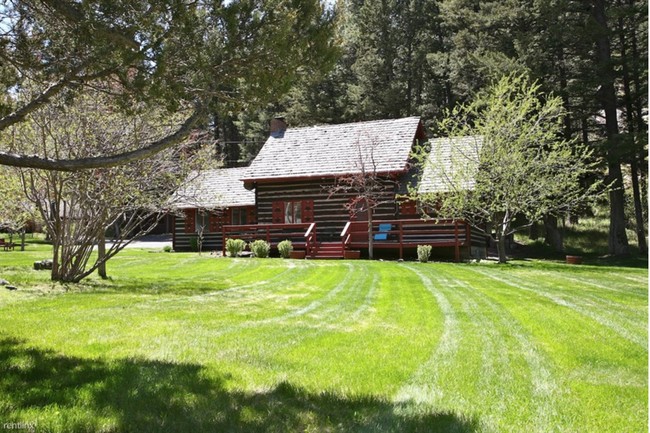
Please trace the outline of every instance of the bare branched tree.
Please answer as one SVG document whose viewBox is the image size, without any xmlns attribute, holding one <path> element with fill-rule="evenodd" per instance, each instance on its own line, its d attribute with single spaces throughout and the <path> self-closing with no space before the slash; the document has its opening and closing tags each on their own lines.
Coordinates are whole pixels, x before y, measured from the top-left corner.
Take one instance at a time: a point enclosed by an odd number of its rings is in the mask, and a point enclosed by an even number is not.
<svg viewBox="0 0 650 433">
<path fill-rule="evenodd" d="M 351 195 L 352 199 L 345 204 L 346 210 L 353 216 L 367 215 L 368 239 L 368 251 L 370 260 L 374 258 L 374 243 L 373 232 L 374 210 L 384 204 L 393 202 L 392 196 L 389 192 L 393 190 L 397 182 L 378 172 L 375 151 L 378 141 L 371 138 L 367 140 L 356 140 L 355 172 L 337 178 L 335 184 L 329 188 L 329 197 L 338 194 Z M 368 143 L 363 145 L 362 141 Z"/>
<path fill-rule="evenodd" d="M 37 208 L 53 243 L 53 259 L 52 280 L 68 282 L 77 282 L 99 269 L 101 276 L 106 276 L 105 263 L 134 239 L 149 232 L 158 222 L 170 204 L 169 197 L 196 166 L 201 154 L 187 144 L 176 151 L 167 150 L 150 158 L 111 168 L 100 168 L 69 172 L 28 169 L 22 170 L 22 181 L 25 195 Z M 77 98 L 74 104 L 52 103 L 30 116 L 30 120 L 14 128 L 12 146 L 22 152 L 36 151 L 59 158 L 85 158 L 108 151 L 122 152 L 139 147 L 140 143 L 167 135 L 175 122 L 154 111 L 133 107 L 132 114 L 125 114 L 111 109 L 100 92 L 89 92 Z M 112 230 L 110 244 L 105 246 L 105 232 Z M 97 258 L 90 262 L 95 245 L 99 245 Z"/>
</svg>

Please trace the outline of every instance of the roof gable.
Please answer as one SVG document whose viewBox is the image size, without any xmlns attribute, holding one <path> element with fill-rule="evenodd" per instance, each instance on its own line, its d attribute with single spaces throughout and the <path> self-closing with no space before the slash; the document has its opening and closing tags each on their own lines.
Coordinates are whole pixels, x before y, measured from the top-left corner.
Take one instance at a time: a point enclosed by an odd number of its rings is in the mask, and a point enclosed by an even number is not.
<svg viewBox="0 0 650 433">
<path fill-rule="evenodd" d="M 476 175 L 479 165 L 479 159 L 483 141 L 483 136 L 467 136 L 463 137 L 452 137 L 438 138 L 430 140 L 430 152 L 418 188 L 418 193 L 440 193 L 449 192 L 453 186 L 468 190 L 474 189 L 476 181 Z"/>
<path fill-rule="evenodd" d="M 247 182 L 272 179 L 315 177 L 329 177 L 360 172 L 362 164 L 367 169 L 378 173 L 401 172 L 407 169 L 409 156 L 415 138 L 424 138 L 423 128 L 418 116 L 409 118 L 296 128 L 289 128 L 281 136 L 269 137 L 243 178 Z"/>
<path fill-rule="evenodd" d="M 174 207 L 181 209 L 186 208 L 222 208 L 240 206 L 255 206 L 255 193 L 246 189 L 241 181 L 249 167 L 242 168 L 222 168 L 203 171 L 190 177 L 174 196 Z"/>
</svg>

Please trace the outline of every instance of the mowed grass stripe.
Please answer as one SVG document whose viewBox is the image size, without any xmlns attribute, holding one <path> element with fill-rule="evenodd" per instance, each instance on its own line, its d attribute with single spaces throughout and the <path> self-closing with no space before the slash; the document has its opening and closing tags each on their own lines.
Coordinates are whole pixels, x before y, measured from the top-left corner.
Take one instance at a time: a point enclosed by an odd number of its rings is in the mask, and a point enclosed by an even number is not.
<svg viewBox="0 0 650 433">
<path fill-rule="evenodd" d="M 548 363 L 514 320 L 505 320 L 507 313 L 457 278 L 446 273 L 436 266 L 422 266 L 412 265 L 411 269 L 433 283 L 431 289 L 444 293 L 458 318 L 457 347 L 454 358 L 450 360 L 444 352 L 434 354 L 422 371 L 430 370 L 429 378 L 424 375 L 419 379 L 430 385 L 434 382 L 443 392 L 431 394 L 428 403 L 439 410 L 448 410 L 469 413 L 473 410 L 479 415 L 485 431 L 545 431 L 546 426 L 555 422 L 557 411 L 553 403 L 557 387 L 552 377 Z M 530 385 L 521 387 L 525 382 Z"/>
<path fill-rule="evenodd" d="M 562 275 L 559 280 L 557 275 L 542 274 L 532 273 L 536 276 L 540 275 L 553 280 L 553 285 L 544 285 L 545 292 L 553 295 L 555 300 L 562 299 L 603 314 L 608 317 L 615 317 L 618 322 L 626 328 L 630 328 L 632 332 L 642 334 L 647 331 L 645 324 L 647 320 L 647 314 L 646 299 L 640 299 L 635 296 L 632 300 L 625 291 L 614 294 L 586 281 L 578 280 Z M 536 290 L 540 285 L 529 283 L 527 287 Z M 517 276 L 509 276 L 514 280 Z"/>
<path fill-rule="evenodd" d="M 510 275 L 506 275 L 502 272 L 497 275 L 484 269 L 480 270 L 475 267 L 471 270 L 498 282 L 519 290 L 528 292 L 536 296 L 542 296 L 550 300 L 556 304 L 588 317 L 622 337 L 642 347 L 647 351 L 648 345 L 647 336 L 647 332 L 637 332 L 643 330 L 643 322 L 634 322 L 640 329 L 632 331 L 625 326 L 626 319 L 615 312 L 612 312 L 607 305 L 602 305 L 598 306 L 592 303 L 585 302 L 584 296 L 576 295 L 572 292 L 568 292 L 559 293 L 555 290 L 551 289 L 547 286 L 530 284 L 519 278 L 514 277 Z"/>
<path fill-rule="evenodd" d="M 249 337 L 255 340 L 259 337 L 259 332 L 252 328 L 265 328 L 261 331 L 269 337 L 260 345 L 271 347 L 276 351 L 289 344 L 297 344 L 304 339 L 310 336 L 316 335 L 319 328 L 327 328 L 329 324 L 337 323 L 345 312 L 343 307 L 352 308 L 355 304 L 353 297 L 356 290 L 369 287 L 355 275 L 365 275 L 361 273 L 354 273 L 352 267 L 348 267 L 345 276 L 331 289 L 321 292 L 317 298 L 310 298 L 311 302 L 302 305 L 283 314 L 260 320 L 244 322 L 230 327 L 226 332 L 220 331 L 212 337 L 220 337 L 235 331 L 240 331 L 237 336 L 239 343 Z M 310 332 L 304 332 L 310 328 Z"/>
<path fill-rule="evenodd" d="M 481 362 L 485 365 L 485 358 L 489 356 L 502 360 L 501 364 L 495 365 L 496 371 L 484 367 L 479 400 L 483 418 L 492 420 L 491 428 L 496 431 L 547 431 L 548 426 L 552 425 L 562 430 L 562 422 L 559 415 L 559 410 L 562 406 L 560 389 L 552 362 L 520 321 L 513 317 L 507 309 L 487 296 L 466 280 L 465 272 L 450 272 L 457 269 L 444 268 L 435 271 L 444 286 L 471 300 L 475 308 L 475 314 L 466 319 L 475 323 L 476 327 L 491 335 L 494 348 L 503 355 L 499 357 L 485 350 Z M 503 417 L 494 416 L 500 408 L 503 412 Z M 508 419 L 507 423 L 499 423 L 498 419 Z M 521 386 L 527 382 L 529 386 Z"/>
<path fill-rule="evenodd" d="M 397 291 L 392 286 L 394 271 L 386 278 L 379 277 L 383 268 L 375 267 L 372 263 L 355 264 L 352 278 L 344 279 L 345 284 L 335 290 L 336 295 L 315 309 L 310 308 L 305 314 L 280 317 L 284 320 L 260 324 L 253 327 L 244 327 L 238 332 L 221 336 L 216 340 L 205 339 L 206 346 L 225 348 L 221 351 L 211 351 L 221 361 L 227 362 L 231 370 L 238 371 L 247 381 L 265 384 L 270 387 L 280 378 L 295 377 L 295 366 L 301 365 L 299 378 L 308 382 L 310 378 L 301 376 L 303 370 L 318 371 L 341 386 L 343 384 L 354 393 L 369 391 L 367 384 L 380 383 L 388 387 L 397 383 L 389 378 L 397 374 L 401 378 L 409 375 L 412 362 L 405 362 L 404 356 L 413 354 L 422 345 L 422 338 L 417 338 L 428 326 L 429 317 L 423 318 L 418 314 L 411 314 L 415 305 L 421 305 L 421 296 L 407 291 Z M 321 356 L 328 359 L 337 358 L 337 368 L 323 370 Z M 406 314 L 418 318 L 411 326 L 398 326 Z M 240 368 L 241 364 L 255 367 L 256 373 L 252 375 Z M 359 371 L 352 375 L 346 373 L 352 365 L 359 365 Z M 392 313 L 378 318 L 378 311 Z M 371 369 L 362 368 L 369 363 L 375 366 Z M 328 348 L 328 353 L 321 354 L 322 348 Z M 372 374 L 373 379 L 368 381 L 367 374 Z M 401 281 L 403 276 L 398 275 L 396 280 Z M 260 340 L 260 332 L 264 335 L 264 339 Z M 293 370 L 282 366 L 294 366 Z M 428 332 L 425 338 L 432 338 Z"/>
<path fill-rule="evenodd" d="M 582 351 L 590 352 L 605 362 L 617 363 L 622 361 L 624 365 L 633 365 L 639 355 L 647 358 L 647 350 L 634 342 L 624 339 L 607 327 L 602 325 L 589 316 L 556 303 L 543 292 L 551 289 L 562 277 L 561 273 L 546 281 L 537 281 L 537 290 L 542 293 L 536 295 L 535 290 L 529 287 L 518 289 L 522 282 L 515 283 L 504 278 L 502 271 L 471 266 L 464 270 L 464 275 L 459 277 L 467 280 L 472 286 L 504 307 L 526 327 L 539 341 L 544 343 L 545 350 L 556 357 L 556 362 L 563 361 L 563 367 L 570 367 L 581 360 L 574 357 Z M 491 272 L 498 272 L 500 281 L 492 278 Z"/>
<path fill-rule="evenodd" d="M 559 414 L 558 425 L 565 425 L 565 431 L 609 431 L 612 425 L 626 424 L 624 431 L 634 432 L 647 427 L 647 396 L 647 369 L 648 357 L 646 349 L 620 337 L 588 316 L 569 309 L 558 309 L 557 305 L 545 296 L 534 296 L 529 289 L 522 291 L 516 289 L 511 283 L 496 282 L 488 276 L 476 279 L 476 267 L 472 266 L 464 269 L 454 268 L 453 272 L 510 312 L 535 340 L 537 346 L 552 362 L 552 370 L 559 389 L 559 394 L 555 399 Z M 536 282 L 540 289 L 552 287 L 562 279 L 562 272 L 558 272 L 552 279 Z M 635 413 L 640 415 L 627 423 L 621 422 L 619 413 Z M 481 266 L 481 271 L 498 273 L 501 277 L 504 270 Z"/>
<path fill-rule="evenodd" d="M 614 305 L 620 305 L 629 309 L 633 312 L 643 309 L 642 305 L 646 304 L 648 298 L 647 283 L 638 282 L 634 283 L 623 278 L 612 278 L 607 275 L 600 272 L 595 280 L 591 275 L 573 274 L 565 268 L 564 272 L 560 271 L 561 279 L 550 288 L 556 290 L 577 292 L 581 295 L 590 295 Z M 531 275 L 544 280 L 557 277 L 558 272 L 539 271 L 531 270 L 526 272 L 526 275 Z"/>
<path fill-rule="evenodd" d="M 393 267 L 388 268 L 376 262 L 358 262 L 355 267 L 366 283 L 376 285 L 374 290 L 361 290 L 349 307 L 340 306 L 342 313 L 336 321 L 336 326 L 326 326 L 308 330 L 312 337 L 284 352 L 277 352 L 278 359 L 300 365 L 302 370 L 327 378 L 334 390 L 338 389 L 356 395 L 370 393 L 374 385 L 376 394 L 388 399 L 427 357 L 427 348 L 435 346 L 440 334 L 439 312 L 427 293 L 415 282 L 409 272 Z M 366 313 L 353 316 L 361 307 Z M 307 377 L 301 376 L 301 380 L 310 381 Z"/>
<path fill-rule="evenodd" d="M 292 277 L 297 277 L 311 269 L 309 277 L 304 279 L 305 285 L 293 284 L 291 275 L 285 273 L 285 280 L 276 285 L 252 291 L 232 302 L 222 302 L 216 296 L 214 302 L 188 302 L 188 297 L 179 295 L 143 294 L 139 291 L 134 295 L 111 293 L 101 297 L 87 293 L 72 293 L 52 298 L 48 297 L 40 302 L 26 307 L 26 311 L 46 315 L 56 309 L 60 313 L 50 318 L 51 327 L 42 332 L 42 340 L 63 341 L 71 339 L 81 348 L 86 341 L 102 341 L 105 347 L 115 344 L 117 348 L 114 352 L 117 357 L 124 347 L 119 340 L 135 336 L 141 353 L 151 350 L 156 352 L 170 340 L 174 346 L 181 347 L 176 338 L 191 333 L 193 329 L 201 330 L 201 333 L 222 332 L 231 325 L 235 332 L 242 323 L 253 322 L 287 314 L 291 310 L 301 308 L 315 297 L 321 296 L 320 292 L 327 289 L 328 280 L 333 286 L 341 283 L 337 272 L 323 276 L 306 262 Z M 137 339 L 138 335 L 150 335 L 155 337 L 150 341 L 145 338 Z M 122 336 L 112 331 L 106 328 L 123 329 Z M 167 356 L 173 356 L 173 352 L 168 346 L 164 351 Z M 20 326 L 22 321 L 18 317 L 13 326 Z M 84 298 L 93 296 L 93 302 L 86 302 Z M 220 275 L 213 272 L 216 280 Z M 309 291 L 304 287 L 312 287 Z"/>
<path fill-rule="evenodd" d="M 440 377 L 445 370 L 451 370 L 455 364 L 456 354 L 458 350 L 460 335 L 459 325 L 455 310 L 445 295 L 422 271 L 408 266 L 404 266 L 416 275 L 423 286 L 435 300 L 437 304 L 444 321 L 441 337 L 437 345 L 427 360 L 421 364 L 418 369 L 409 380 L 397 393 L 395 400 L 402 403 L 411 401 L 417 404 L 426 404 L 430 406 L 436 406 L 443 398 L 446 390 L 442 385 Z"/>
<path fill-rule="evenodd" d="M 329 273 L 328 278 L 334 277 L 334 281 L 339 283 L 327 289 L 327 278 L 322 275 L 322 271 L 312 266 L 304 265 L 313 271 L 312 278 L 318 278 L 319 285 L 309 298 L 300 298 L 301 306 L 289 310 L 282 314 L 276 314 L 282 311 L 272 308 L 274 295 L 269 295 L 265 309 L 276 312 L 272 316 L 257 320 L 247 320 L 224 327 L 213 327 L 211 331 L 194 333 L 188 337 L 192 340 L 187 346 L 197 347 L 197 353 L 193 358 L 199 357 L 206 352 L 214 354 L 218 359 L 236 361 L 244 358 L 247 363 L 254 363 L 258 365 L 270 365 L 269 358 L 291 346 L 300 345 L 305 339 L 312 339 L 343 321 L 348 312 L 365 299 L 366 295 L 363 291 L 369 288 L 365 280 L 370 275 L 366 272 L 355 272 L 347 265 L 345 276 L 341 278 L 340 273 Z M 288 290 L 300 290 L 310 285 L 311 276 L 297 287 L 289 285 Z M 270 291 L 280 298 L 284 298 L 284 292 L 279 293 Z M 253 291 L 247 291 L 246 296 L 257 297 Z M 241 308 L 251 303 L 243 298 Z M 209 348 L 237 348 L 215 351 Z M 260 331 L 266 338 L 260 342 Z M 255 347 L 254 354 L 251 353 L 250 347 Z"/>
<path fill-rule="evenodd" d="M 351 268 L 347 267 L 343 276 L 338 272 L 331 272 L 323 275 L 320 267 L 305 263 L 299 266 L 294 275 L 297 281 L 284 281 L 278 289 L 258 287 L 241 292 L 239 297 L 227 303 L 218 303 L 218 297 L 210 297 L 209 314 L 216 318 L 213 323 L 195 322 L 195 329 L 183 336 L 174 336 L 184 342 L 179 346 L 184 347 L 184 359 L 189 362 L 200 361 L 207 355 L 223 360 L 246 358 L 251 361 L 250 348 L 254 348 L 258 358 L 264 346 L 269 344 L 278 345 L 283 338 L 288 339 L 293 338 L 285 332 L 283 323 L 293 318 L 297 319 L 320 307 L 326 299 L 335 297 L 338 292 L 342 291 L 353 274 Z M 266 337 L 260 341 L 260 331 Z"/>
</svg>

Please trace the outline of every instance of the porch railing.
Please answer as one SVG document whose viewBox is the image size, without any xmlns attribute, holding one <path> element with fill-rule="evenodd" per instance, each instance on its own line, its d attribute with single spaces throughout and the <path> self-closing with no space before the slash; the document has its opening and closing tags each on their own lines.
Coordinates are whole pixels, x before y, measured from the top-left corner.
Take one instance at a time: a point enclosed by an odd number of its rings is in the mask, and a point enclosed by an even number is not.
<svg viewBox="0 0 650 433">
<path fill-rule="evenodd" d="M 289 239 L 298 250 L 304 248 L 308 254 L 312 254 L 317 247 L 316 230 L 316 223 L 297 223 L 295 224 L 262 224 L 240 225 L 226 225 L 222 226 L 223 252 L 225 255 L 225 247 L 226 239 L 231 238 L 241 239 L 249 242 L 260 239 L 265 240 L 270 243 L 272 247 L 277 247 L 278 242 Z"/>
<path fill-rule="evenodd" d="M 318 249 L 317 238 L 316 223 L 311 223 L 304 235 L 305 241 L 305 249 L 307 254 L 313 255 Z"/>
<path fill-rule="evenodd" d="M 463 220 L 456 220 L 452 219 L 438 220 L 406 219 L 408 220 L 381 220 L 373 221 L 371 234 L 374 248 L 387 248 L 398 249 L 400 257 L 403 257 L 403 249 L 425 244 L 440 247 L 454 247 L 456 260 L 460 261 L 460 247 L 472 245 L 472 230 L 469 224 Z M 341 233 L 341 240 L 343 249 L 358 248 L 367 248 L 369 243 L 368 224 L 365 220 L 358 222 L 348 222 Z"/>
</svg>

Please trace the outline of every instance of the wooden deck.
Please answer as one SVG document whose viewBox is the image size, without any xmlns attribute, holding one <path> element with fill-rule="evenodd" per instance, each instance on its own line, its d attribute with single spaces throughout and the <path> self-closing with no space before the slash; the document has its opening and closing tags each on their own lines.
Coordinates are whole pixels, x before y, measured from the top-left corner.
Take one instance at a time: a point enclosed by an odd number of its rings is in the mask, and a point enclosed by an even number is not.
<svg viewBox="0 0 650 433">
<path fill-rule="evenodd" d="M 461 255 L 461 248 L 474 246 L 482 248 L 486 246 L 485 233 L 471 226 L 463 220 L 455 220 L 449 219 L 443 220 L 398 219 L 394 220 L 382 220 L 373 222 L 372 227 L 373 249 L 391 249 L 399 251 L 399 257 L 403 258 L 404 250 L 408 248 L 415 248 L 419 245 L 430 245 L 434 247 L 450 247 L 454 249 L 454 257 L 456 261 L 460 261 Z M 369 243 L 368 222 L 348 222 L 341 234 L 342 243 L 345 249 L 368 248 Z"/>
<path fill-rule="evenodd" d="M 379 250 L 393 250 L 403 259 L 405 249 L 413 249 L 420 245 L 430 245 L 435 248 L 453 248 L 455 261 L 461 261 L 461 249 L 474 247 L 483 248 L 487 247 L 486 234 L 480 230 L 473 227 L 463 220 L 451 220 L 394 219 L 396 220 L 378 220 L 373 222 L 372 227 L 373 248 Z M 304 250 L 309 258 L 319 258 L 319 254 L 328 258 L 352 256 L 351 252 L 369 248 L 368 222 L 349 222 L 345 225 L 340 235 L 340 242 L 319 243 L 317 237 L 318 228 L 317 223 L 283 224 L 227 225 L 223 226 L 223 239 L 239 238 L 248 242 L 258 239 L 266 240 L 273 248 L 277 248 L 277 244 L 286 239 L 291 240 L 295 250 Z M 333 244 L 339 245 L 337 254 L 332 253 Z M 324 249 L 328 249 L 328 254 L 324 254 Z"/>
</svg>

